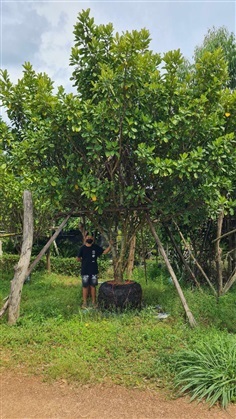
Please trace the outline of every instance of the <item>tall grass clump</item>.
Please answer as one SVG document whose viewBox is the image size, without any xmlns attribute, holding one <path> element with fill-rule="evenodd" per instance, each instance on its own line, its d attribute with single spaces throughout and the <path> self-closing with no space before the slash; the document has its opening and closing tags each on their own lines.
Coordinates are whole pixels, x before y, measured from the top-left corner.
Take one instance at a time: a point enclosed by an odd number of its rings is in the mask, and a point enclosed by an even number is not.
<svg viewBox="0 0 236 419">
<path fill-rule="evenodd" d="M 191 401 L 195 399 L 201 400 L 205 400 L 212 406 L 218 402 L 225 409 L 230 402 L 236 402 L 236 338 L 230 335 L 210 343 L 201 343 L 198 347 L 193 350 L 183 350 L 176 355 L 177 359 L 176 366 L 176 385 L 180 390 L 180 394 L 187 392 L 191 395 Z"/>
</svg>

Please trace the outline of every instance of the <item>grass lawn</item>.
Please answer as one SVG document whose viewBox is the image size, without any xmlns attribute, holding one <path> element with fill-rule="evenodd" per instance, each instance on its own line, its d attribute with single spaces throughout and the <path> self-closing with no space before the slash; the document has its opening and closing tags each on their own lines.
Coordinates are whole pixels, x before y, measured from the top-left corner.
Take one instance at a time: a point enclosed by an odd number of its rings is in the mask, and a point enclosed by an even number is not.
<svg viewBox="0 0 236 419">
<path fill-rule="evenodd" d="M 174 287 L 166 277 L 161 275 L 158 279 L 145 282 L 137 269 L 136 280 L 141 283 L 143 290 L 143 307 L 141 311 L 128 311 L 121 314 L 92 310 L 84 311 L 80 309 L 81 301 L 81 287 L 79 278 L 37 272 L 32 275 L 30 282 L 25 284 L 23 288 L 20 318 L 17 325 L 9 327 L 5 316 L 1 321 L 2 368 L 24 369 L 33 374 L 44 375 L 47 380 L 60 378 L 81 383 L 115 383 L 129 387 L 157 389 L 161 387 L 175 395 L 174 382 L 177 355 L 184 349 L 189 350 L 196 348 L 201 343 L 213 343 L 222 338 L 236 345 L 236 288 L 217 302 L 208 290 L 202 294 L 195 290 L 184 288 L 184 294 L 198 324 L 197 328 L 191 329 L 185 319 L 184 312 Z M 9 292 L 10 277 L 6 276 L 0 283 L 1 289 L 1 304 Z M 157 304 L 170 315 L 164 320 L 158 319 Z"/>
</svg>

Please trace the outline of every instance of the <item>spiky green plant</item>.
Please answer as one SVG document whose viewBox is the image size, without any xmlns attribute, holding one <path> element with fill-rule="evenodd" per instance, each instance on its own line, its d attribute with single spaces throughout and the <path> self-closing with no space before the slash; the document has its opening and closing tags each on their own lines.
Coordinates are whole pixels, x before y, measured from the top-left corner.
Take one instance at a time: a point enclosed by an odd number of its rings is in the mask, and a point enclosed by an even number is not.
<svg viewBox="0 0 236 419">
<path fill-rule="evenodd" d="M 205 399 L 211 406 L 219 402 L 222 407 L 226 408 L 230 402 L 236 401 L 236 340 L 234 336 L 230 336 L 211 343 L 201 343 L 195 350 L 184 350 L 177 354 L 176 371 L 176 385 L 180 390 L 180 394 L 187 392 L 191 395 L 191 400 L 197 399 L 200 400 Z"/>
</svg>

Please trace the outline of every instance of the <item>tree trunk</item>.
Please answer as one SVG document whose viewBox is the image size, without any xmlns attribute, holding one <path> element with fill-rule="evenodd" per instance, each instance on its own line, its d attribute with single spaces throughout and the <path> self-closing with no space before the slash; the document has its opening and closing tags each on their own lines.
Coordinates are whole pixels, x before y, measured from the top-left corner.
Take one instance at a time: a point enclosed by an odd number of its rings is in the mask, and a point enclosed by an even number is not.
<svg viewBox="0 0 236 419">
<path fill-rule="evenodd" d="M 134 266 L 135 249 L 136 245 L 136 235 L 134 235 L 131 240 L 130 245 L 128 261 L 127 268 L 127 276 L 129 280 L 131 279 Z"/>
<path fill-rule="evenodd" d="M 9 298 L 8 324 L 12 325 L 15 324 L 19 316 L 20 308 L 21 295 L 22 289 L 27 273 L 31 255 L 33 240 L 33 211 L 32 196 L 30 191 L 24 191 L 24 213 L 23 236 L 23 240 L 20 258 L 18 263 L 15 268 L 15 272 L 13 280 L 11 282 L 11 290 Z"/>
<path fill-rule="evenodd" d="M 152 233 L 158 246 L 160 252 L 165 262 L 170 274 L 176 288 L 182 304 L 189 321 L 191 327 L 195 327 L 196 326 L 196 322 L 188 306 L 184 295 L 177 278 L 175 274 L 169 261 L 165 251 L 159 238 L 156 232 L 149 216 L 147 215 L 146 217 Z"/>
<path fill-rule="evenodd" d="M 118 244 L 118 249 L 116 249 L 113 255 L 113 262 L 114 276 L 114 280 L 118 283 L 122 283 L 123 281 L 124 272 L 127 265 L 124 263 L 126 262 L 125 258 L 127 247 L 127 230 L 124 228 L 122 228 L 121 238 L 119 243 Z"/>
</svg>

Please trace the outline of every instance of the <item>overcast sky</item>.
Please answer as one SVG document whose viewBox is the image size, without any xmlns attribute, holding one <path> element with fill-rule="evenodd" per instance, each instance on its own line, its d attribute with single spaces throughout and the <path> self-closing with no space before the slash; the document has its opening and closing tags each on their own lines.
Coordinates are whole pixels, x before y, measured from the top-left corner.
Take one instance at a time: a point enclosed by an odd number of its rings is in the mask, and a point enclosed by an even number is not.
<svg viewBox="0 0 236 419">
<path fill-rule="evenodd" d="M 232 0 L 172 1 L 165 0 L 159 1 L 89 1 L 27 0 L 0 0 L 1 14 L 0 18 L 1 26 L 1 68 L 9 70 L 12 82 L 16 82 L 22 74 L 22 65 L 25 61 L 29 61 L 37 72 L 46 72 L 55 83 L 55 87 L 61 84 L 69 91 L 73 90 L 70 78 L 72 69 L 69 65 L 70 52 L 74 41 L 73 29 L 79 12 L 83 9 L 90 8 L 96 24 L 113 22 L 114 30 L 120 32 L 135 29 L 139 30 L 144 27 L 148 29 L 152 38 L 151 47 L 154 51 L 160 53 L 179 48 L 186 58 L 191 59 L 196 45 L 200 45 L 209 28 L 224 26 L 231 32 L 236 32 L 236 1 Z"/>
</svg>

